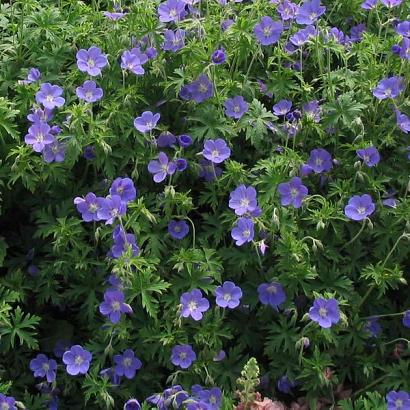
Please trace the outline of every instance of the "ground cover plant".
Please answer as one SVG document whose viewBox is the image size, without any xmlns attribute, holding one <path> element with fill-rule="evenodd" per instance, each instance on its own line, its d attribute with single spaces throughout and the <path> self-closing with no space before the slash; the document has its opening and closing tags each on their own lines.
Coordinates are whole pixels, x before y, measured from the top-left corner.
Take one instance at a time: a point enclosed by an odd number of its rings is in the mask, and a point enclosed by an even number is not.
<svg viewBox="0 0 410 410">
<path fill-rule="evenodd" d="M 410 151 L 410 3 L 405 0 L 254 0 L 147 0 L 133 1 L 25 0 L 0 3 L 0 182 L 1 190 L 0 243 L 0 409 L 246 409 L 410 410 L 410 297 L 408 292 L 410 229 L 409 171 Z"/>
</svg>

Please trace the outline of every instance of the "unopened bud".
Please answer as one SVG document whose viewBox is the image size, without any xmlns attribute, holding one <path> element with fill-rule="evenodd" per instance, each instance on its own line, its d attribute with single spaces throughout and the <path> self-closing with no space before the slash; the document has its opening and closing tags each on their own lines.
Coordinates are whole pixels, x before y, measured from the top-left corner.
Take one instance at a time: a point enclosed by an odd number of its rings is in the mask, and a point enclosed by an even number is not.
<svg viewBox="0 0 410 410">
<path fill-rule="evenodd" d="M 320 230 L 325 228 L 325 225 L 323 221 L 321 220 L 319 220 L 316 227 L 316 230 Z"/>
<path fill-rule="evenodd" d="M 356 169 L 360 169 L 361 165 L 361 161 L 356 161 L 354 164 L 354 168 Z"/>
</svg>

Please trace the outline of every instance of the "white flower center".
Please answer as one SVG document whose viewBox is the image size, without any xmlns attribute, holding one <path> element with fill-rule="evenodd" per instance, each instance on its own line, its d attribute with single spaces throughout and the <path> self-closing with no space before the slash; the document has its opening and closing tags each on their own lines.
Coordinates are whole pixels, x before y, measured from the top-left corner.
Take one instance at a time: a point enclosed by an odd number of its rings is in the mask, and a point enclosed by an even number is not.
<svg viewBox="0 0 410 410">
<path fill-rule="evenodd" d="M 327 316 L 328 310 L 325 308 L 323 307 L 319 309 L 319 315 L 324 318 L 325 317 Z"/>
<path fill-rule="evenodd" d="M 112 302 L 111 306 L 114 312 L 115 311 L 119 311 L 121 306 L 120 307 L 120 303 L 119 301 L 116 301 Z"/>
<path fill-rule="evenodd" d="M 271 35 L 272 31 L 272 27 L 268 26 L 268 27 L 263 28 L 263 34 L 267 37 Z"/>
<path fill-rule="evenodd" d="M 36 139 L 37 142 L 40 143 L 44 141 L 44 135 L 42 133 L 38 133 L 40 134 L 37 134 Z"/>
<path fill-rule="evenodd" d="M 365 214 L 366 210 L 364 207 L 358 207 L 357 210 L 358 213 L 362 215 Z"/>
<path fill-rule="evenodd" d="M 243 207 L 248 207 L 250 202 L 249 199 L 245 198 L 243 198 L 242 200 L 241 198 L 240 205 Z"/>
<path fill-rule="evenodd" d="M 84 361 L 84 359 L 79 355 L 78 354 L 75 358 L 75 364 L 77 365 L 81 365 Z"/>
<path fill-rule="evenodd" d="M 98 207 L 96 203 L 91 203 L 93 204 L 90 204 L 88 208 L 89 212 L 94 213 L 97 211 Z"/>
<path fill-rule="evenodd" d="M 267 292 L 271 294 L 275 294 L 277 293 L 277 289 L 276 286 L 271 285 L 271 287 L 270 285 L 267 289 Z"/>
<path fill-rule="evenodd" d="M 131 358 L 126 358 L 123 360 L 123 364 L 126 368 L 127 367 L 131 366 L 132 362 Z"/>
<path fill-rule="evenodd" d="M 244 230 L 242 235 L 244 236 L 242 237 L 249 238 L 250 236 L 250 230 L 248 229 L 246 230 Z"/>
<path fill-rule="evenodd" d="M 225 293 L 223 297 L 224 300 L 226 301 L 230 301 L 232 297 L 231 298 L 231 294 L 227 293 Z"/>
<path fill-rule="evenodd" d="M 87 62 L 88 66 L 91 68 L 95 67 L 95 61 L 91 58 L 89 58 Z"/>
<path fill-rule="evenodd" d="M 193 301 L 190 301 L 188 305 L 188 307 L 191 312 L 197 309 L 198 307 L 197 302 Z"/>
</svg>

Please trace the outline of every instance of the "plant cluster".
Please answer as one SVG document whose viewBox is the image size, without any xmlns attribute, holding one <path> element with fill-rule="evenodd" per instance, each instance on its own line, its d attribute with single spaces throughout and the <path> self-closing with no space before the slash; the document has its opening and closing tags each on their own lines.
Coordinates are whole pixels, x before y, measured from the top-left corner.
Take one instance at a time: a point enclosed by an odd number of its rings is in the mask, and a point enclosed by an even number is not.
<svg viewBox="0 0 410 410">
<path fill-rule="evenodd" d="M 405 0 L 141 0 L 137 1 L 15 0 L 0 4 L 0 264 L 0 409 L 70 409 L 301 410 L 305 409 L 410 410 L 410 298 L 407 285 L 410 265 L 410 138 L 410 3 Z"/>
</svg>

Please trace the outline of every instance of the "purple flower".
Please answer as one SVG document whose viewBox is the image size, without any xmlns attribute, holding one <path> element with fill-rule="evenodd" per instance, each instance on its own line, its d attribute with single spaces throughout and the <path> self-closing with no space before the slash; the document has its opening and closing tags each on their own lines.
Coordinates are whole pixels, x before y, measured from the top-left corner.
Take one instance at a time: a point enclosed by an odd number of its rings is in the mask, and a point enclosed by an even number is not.
<svg viewBox="0 0 410 410">
<path fill-rule="evenodd" d="M 399 54 L 402 59 L 410 60 L 410 38 L 404 38 L 402 42 L 400 52 Z"/>
<path fill-rule="evenodd" d="M 165 30 L 164 33 L 164 40 L 165 40 L 162 46 L 163 50 L 168 51 L 176 52 L 177 51 L 184 47 L 185 43 L 185 30 L 179 29 L 178 29 L 174 31 L 172 30 Z"/>
<path fill-rule="evenodd" d="M 410 21 L 403 21 L 399 23 L 398 23 L 395 29 L 397 33 L 405 37 L 410 37 Z"/>
<path fill-rule="evenodd" d="M 113 182 L 110 188 L 109 192 L 111 196 L 116 195 L 120 196 L 121 200 L 126 203 L 135 200 L 137 193 L 136 189 L 133 182 L 130 178 L 125 178 L 117 177 Z"/>
<path fill-rule="evenodd" d="M 397 204 L 397 200 L 394 198 L 389 198 L 382 200 L 383 205 L 392 208 L 396 208 Z"/>
<path fill-rule="evenodd" d="M 378 3 L 378 0 L 366 0 L 361 4 L 361 8 L 365 9 L 366 10 L 370 10 L 376 7 Z"/>
<path fill-rule="evenodd" d="M 102 52 L 100 48 L 95 46 L 91 46 L 88 50 L 82 49 L 79 50 L 76 55 L 77 61 L 77 66 L 80 71 L 88 73 L 91 76 L 97 76 L 101 74 L 102 69 L 108 64 L 108 60 L 106 56 Z"/>
<path fill-rule="evenodd" d="M 125 303 L 125 297 L 122 291 L 113 291 L 107 290 L 104 294 L 104 301 L 99 306 L 99 310 L 102 315 L 108 316 L 111 322 L 115 324 L 119 322 L 122 314 L 129 314 L 133 313 L 131 306 Z"/>
<path fill-rule="evenodd" d="M 140 117 L 135 118 L 134 123 L 134 127 L 139 131 L 143 133 L 149 132 L 153 130 L 156 126 L 160 118 L 160 114 L 158 113 L 154 114 L 150 111 L 144 111 Z"/>
<path fill-rule="evenodd" d="M 242 96 L 235 96 L 235 97 L 227 99 L 224 104 L 225 110 L 225 114 L 229 117 L 237 119 L 239 119 L 247 112 L 249 108 L 249 104 L 246 102 Z"/>
<path fill-rule="evenodd" d="M 179 385 L 175 385 L 170 388 L 165 389 L 162 395 L 166 409 L 170 408 L 177 409 L 181 409 L 182 407 L 183 402 L 189 398 L 189 396 L 187 392 L 183 390 L 183 388 Z"/>
<path fill-rule="evenodd" d="M 53 112 L 52 109 L 45 108 L 44 110 L 40 108 L 32 108 L 30 113 L 27 117 L 28 120 L 33 123 L 43 122 L 47 122 L 52 120 L 53 116 Z"/>
<path fill-rule="evenodd" d="M 140 369 L 142 365 L 141 361 L 136 357 L 134 353 L 131 349 L 127 349 L 121 354 L 113 356 L 113 360 L 115 364 L 114 369 L 116 375 L 122 377 L 120 376 L 124 376 L 128 379 L 132 379 L 135 377 L 136 371 Z"/>
<path fill-rule="evenodd" d="M 410 118 L 405 114 L 404 114 L 398 110 L 396 110 L 396 123 L 399 128 L 404 132 L 406 133 L 406 134 L 410 132 Z"/>
<path fill-rule="evenodd" d="M 213 361 L 217 362 L 222 361 L 226 358 L 226 354 L 224 350 L 220 350 L 213 358 Z"/>
<path fill-rule="evenodd" d="M 182 220 L 176 221 L 178 220 L 171 220 L 168 225 L 168 232 L 174 239 L 181 240 L 189 233 L 189 226 L 186 221 Z"/>
<path fill-rule="evenodd" d="M 208 409 L 213 410 L 219 410 L 221 406 L 222 398 L 222 393 L 221 389 L 217 387 L 214 387 L 208 390 L 206 389 L 202 389 L 199 393 L 199 397 L 202 402 L 204 402 L 209 405 Z"/>
<path fill-rule="evenodd" d="M 34 377 L 42 377 L 40 378 L 46 377 L 48 383 L 52 383 L 56 379 L 57 363 L 54 359 L 48 359 L 47 355 L 42 354 L 38 354 L 35 359 L 30 360 L 30 368 L 34 373 Z"/>
<path fill-rule="evenodd" d="M 377 99 L 381 100 L 389 98 L 395 99 L 405 90 L 404 77 L 394 76 L 393 77 L 389 77 L 382 80 L 378 83 L 377 87 L 373 90 L 373 94 Z"/>
<path fill-rule="evenodd" d="M 50 128 L 50 133 L 54 135 L 55 136 L 59 135 L 62 131 L 62 129 L 57 125 L 55 125 Z"/>
<path fill-rule="evenodd" d="M 184 344 L 182 345 L 177 345 L 173 347 L 171 357 L 171 361 L 175 366 L 179 366 L 183 369 L 189 368 L 196 359 L 196 355 L 191 346 L 192 345 Z"/>
<path fill-rule="evenodd" d="M 406 328 L 410 328 L 410 310 L 407 310 L 404 314 L 402 322 L 403 324 Z"/>
<path fill-rule="evenodd" d="M 369 336 L 370 337 L 376 337 L 381 333 L 382 329 L 377 317 L 376 318 L 372 318 L 367 320 L 364 326 L 364 330 Z"/>
<path fill-rule="evenodd" d="M 84 149 L 83 153 L 83 157 L 88 160 L 92 160 L 96 158 L 95 151 L 95 147 L 93 146 L 86 146 Z"/>
<path fill-rule="evenodd" d="M 298 24 L 309 25 L 314 24 L 321 15 L 325 13 L 326 7 L 321 5 L 319 0 L 313 0 L 311 1 L 305 1 L 300 7 L 296 16 L 296 21 Z"/>
<path fill-rule="evenodd" d="M 39 122 L 40 123 L 35 123 L 28 128 L 28 133 L 25 137 L 26 144 L 32 145 L 33 150 L 36 152 L 42 152 L 46 145 L 51 144 L 55 142 L 54 136 L 50 132 L 50 127 L 47 123 Z"/>
<path fill-rule="evenodd" d="M 41 72 L 36 68 L 30 68 L 28 72 L 27 78 L 20 83 L 27 84 L 31 84 L 36 82 L 40 80 L 41 78 Z"/>
<path fill-rule="evenodd" d="M 155 176 L 153 178 L 156 183 L 164 181 L 167 175 L 171 175 L 175 173 L 176 169 L 176 164 L 172 161 L 170 162 L 167 156 L 164 152 L 160 152 L 158 156 L 158 160 L 151 160 L 148 165 L 148 171 Z"/>
<path fill-rule="evenodd" d="M 6 396 L 5 395 L 0 393 L 0 409 L 9 410 L 17 410 L 17 408 L 15 405 L 15 401 L 14 397 Z"/>
<path fill-rule="evenodd" d="M 299 9 L 298 5 L 287 0 L 284 0 L 283 2 L 279 4 L 276 10 L 280 14 L 281 18 L 281 20 L 285 21 L 290 20 L 295 18 L 297 14 Z"/>
<path fill-rule="evenodd" d="M 98 216 L 98 212 L 101 208 L 101 200 L 104 198 L 98 197 L 93 193 L 89 192 L 85 197 L 86 198 L 77 197 L 74 199 L 74 203 L 77 207 L 78 212 L 82 213 L 82 219 L 86 222 L 94 221 L 98 221 L 102 219 Z"/>
<path fill-rule="evenodd" d="M 284 206 L 292 205 L 295 208 L 300 208 L 302 204 L 303 199 L 308 195 L 308 191 L 307 187 L 303 185 L 301 179 L 298 177 L 294 177 L 287 183 L 282 183 L 278 185 L 278 190 L 281 196 L 281 204 Z"/>
<path fill-rule="evenodd" d="M 390 391 L 386 396 L 387 406 L 387 410 L 409 410 L 410 408 L 410 395 L 408 392 L 404 391 Z"/>
<path fill-rule="evenodd" d="M 366 28 L 365 24 L 362 23 L 352 27 L 350 31 L 350 37 L 346 36 L 346 42 L 355 43 L 361 41 L 363 34 Z"/>
<path fill-rule="evenodd" d="M 137 75 L 142 75 L 146 72 L 142 66 L 143 62 L 142 62 L 140 57 L 136 54 L 131 51 L 126 50 L 122 53 L 121 58 L 121 63 L 120 65 L 123 70 L 128 70 L 132 72 Z"/>
<path fill-rule="evenodd" d="M 63 354 L 68 350 L 70 349 L 71 343 L 69 340 L 66 340 L 58 339 L 53 350 L 54 355 L 58 358 L 62 358 Z"/>
<path fill-rule="evenodd" d="M 329 299 L 319 298 L 314 301 L 313 306 L 309 310 L 309 315 L 310 319 L 316 322 L 323 328 L 330 328 L 334 324 L 338 323 L 340 319 L 340 314 L 337 300 L 333 298 Z"/>
<path fill-rule="evenodd" d="M 283 375 L 277 382 L 277 387 L 280 392 L 287 394 L 291 393 L 291 391 L 296 385 L 296 383 L 292 381 L 287 377 L 289 376 Z"/>
<path fill-rule="evenodd" d="M 358 157 L 362 159 L 365 164 L 369 167 L 373 167 L 377 165 L 379 163 L 380 159 L 380 155 L 376 147 L 372 146 L 369 147 L 364 149 L 360 149 L 356 151 Z"/>
<path fill-rule="evenodd" d="M 206 75 L 201 74 L 197 80 L 193 82 L 189 85 L 190 98 L 199 103 L 205 101 L 213 96 L 213 85 Z"/>
<path fill-rule="evenodd" d="M 127 251 L 130 246 L 132 250 L 132 256 L 138 256 L 140 250 L 136 242 L 136 238 L 134 234 L 127 233 L 122 229 L 121 225 L 117 225 L 113 231 L 113 235 L 112 235 L 114 242 L 113 246 L 108 254 L 108 256 L 115 259 L 119 258 Z"/>
<path fill-rule="evenodd" d="M 44 161 L 48 163 L 55 162 L 63 162 L 65 158 L 65 153 L 66 145 L 57 141 L 56 141 L 51 144 L 45 145 L 44 150 L 43 148 L 42 154 Z"/>
<path fill-rule="evenodd" d="M 127 15 L 127 13 L 121 12 L 114 12 L 104 11 L 103 14 L 106 18 L 113 21 L 117 21 L 123 18 Z"/>
<path fill-rule="evenodd" d="M 148 47 L 145 51 L 146 54 L 149 60 L 154 59 L 157 55 L 158 54 L 156 49 L 153 47 Z"/>
<path fill-rule="evenodd" d="M 236 225 L 234 227 L 231 232 L 231 236 L 236 242 L 234 243 L 238 246 L 241 246 L 246 243 L 252 241 L 254 237 L 254 222 L 249 218 L 240 217 L 237 221 Z"/>
<path fill-rule="evenodd" d="M 302 108 L 304 112 L 308 117 L 312 118 L 315 123 L 319 123 L 320 119 L 321 109 L 317 100 L 314 100 L 304 104 Z"/>
<path fill-rule="evenodd" d="M 219 138 L 215 140 L 206 140 L 204 143 L 204 148 L 202 153 L 205 159 L 217 164 L 221 163 L 230 157 L 231 151 L 224 139 Z"/>
<path fill-rule="evenodd" d="M 247 213 L 255 211 L 257 207 L 257 201 L 256 197 L 257 193 L 255 189 L 251 186 L 248 187 L 242 184 L 242 185 L 238 186 L 235 190 L 230 193 L 229 207 L 234 210 L 236 215 L 241 216 Z"/>
<path fill-rule="evenodd" d="M 73 345 L 70 349 L 63 354 L 63 361 L 66 366 L 66 370 L 68 374 L 74 376 L 80 374 L 86 374 L 90 366 L 90 363 L 92 359 L 92 354 L 88 351 L 84 349 L 79 345 Z"/>
<path fill-rule="evenodd" d="M 297 47 L 299 47 L 303 45 L 308 42 L 310 38 L 315 37 L 317 34 L 317 30 L 314 26 L 310 25 L 305 28 L 301 29 L 289 38 L 290 42 Z"/>
<path fill-rule="evenodd" d="M 199 162 L 200 166 L 200 170 L 199 175 L 201 178 L 205 179 L 205 181 L 209 182 L 218 177 L 222 174 L 223 170 L 219 167 L 214 165 L 214 163 L 210 161 L 205 159 L 201 159 Z"/>
<path fill-rule="evenodd" d="M 264 305 L 269 305 L 276 310 L 278 310 L 278 307 L 286 301 L 286 294 L 281 284 L 277 282 L 272 282 L 270 283 L 263 283 L 259 285 L 257 289 L 258 293 L 259 301 Z"/>
<path fill-rule="evenodd" d="M 227 29 L 235 23 L 234 20 L 230 19 L 225 19 L 227 20 L 222 21 L 221 26 L 222 30 L 224 31 L 229 30 Z"/>
<path fill-rule="evenodd" d="M 40 88 L 40 90 L 36 93 L 35 98 L 37 103 L 43 105 L 43 107 L 50 110 L 56 107 L 60 107 L 64 105 L 65 99 L 61 96 L 63 92 L 63 89 L 57 85 L 53 85 L 49 83 L 43 83 Z"/>
<path fill-rule="evenodd" d="M 171 133 L 167 131 L 160 134 L 156 141 L 158 147 L 164 148 L 167 147 L 172 147 L 176 142 L 176 137 Z"/>
<path fill-rule="evenodd" d="M 137 399 L 129 399 L 124 405 L 124 410 L 141 410 L 141 406 Z"/>
<path fill-rule="evenodd" d="M 187 405 L 187 410 L 212 410 L 211 406 L 207 403 L 203 401 L 196 401 L 192 402 L 189 402 Z"/>
<path fill-rule="evenodd" d="M 186 15 L 185 8 L 185 2 L 178 0 L 167 0 L 159 5 L 158 9 L 158 13 L 160 22 L 177 22 L 183 19 Z"/>
<path fill-rule="evenodd" d="M 259 23 L 255 25 L 254 30 L 254 34 L 260 44 L 265 46 L 273 44 L 278 42 L 280 38 L 281 34 L 283 30 L 283 26 L 282 22 L 278 21 L 273 21 L 271 17 L 267 16 L 264 16 Z"/>
<path fill-rule="evenodd" d="M 111 224 L 114 222 L 115 218 L 123 216 L 126 214 L 127 204 L 122 201 L 120 195 L 112 195 L 105 198 L 101 198 L 99 201 L 100 207 L 97 211 L 98 218 L 101 220 L 105 220 L 107 224 Z"/>
<path fill-rule="evenodd" d="M 77 87 L 76 90 L 76 95 L 77 95 L 79 99 L 85 100 L 86 102 L 91 103 L 95 102 L 99 100 L 103 97 L 103 92 L 102 88 L 97 87 L 97 85 L 94 81 L 86 80 L 81 87 Z"/>
<path fill-rule="evenodd" d="M 308 166 L 311 167 L 314 172 L 317 173 L 327 172 L 331 170 L 333 166 L 332 158 L 329 152 L 322 148 L 311 150 L 309 159 L 307 163 Z"/>
<path fill-rule="evenodd" d="M 124 287 L 123 281 L 113 274 L 111 274 L 107 280 L 107 281 L 111 286 L 108 290 L 122 291 Z M 114 237 L 114 234 L 113 235 Z"/>
<path fill-rule="evenodd" d="M 221 48 L 216 50 L 212 53 L 211 60 L 214 64 L 218 65 L 222 64 L 226 62 L 226 55 L 225 50 Z"/>
<path fill-rule="evenodd" d="M 180 298 L 180 302 L 182 306 L 181 312 L 181 316 L 185 318 L 192 317 L 196 321 L 201 320 L 204 312 L 208 310 L 210 306 L 208 300 L 202 296 L 202 292 L 198 289 L 193 289 L 192 291 L 183 293 Z"/>
<path fill-rule="evenodd" d="M 215 291 L 216 301 L 217 305 L 223 308 L 228 308 L 232 309 L 236 308 L 239 304 L 242 296 L 242 291 L 240 287 L 236 286 L 233 282 L 229 281 L 225 281 L 222 285 L 217 287 Z"/>
<path fill-rule="evenodd" d="M 387 7 L 390 8 L 396 7 L 400 5 L 402 5 L 401 4 L 403 0 L 381 0 L 381 3 Z"/>
<path fill-rule="evenodd" d="M 292 106 L 292 102 L 288 100 L 280 100 L 279 102 L 275 104 L 272 108 L 273 113 L 277 116 L 285 116 L 291 110 Z"/>
<path fill-rule="evenodd" d="M 344 45 L 346 42 L 346 38 L 345 34 L 341 30 L 336 27 L 331 28 L 331 29 L 326 37 L 326 40 L 329 41 L 333 41 L 339 44 Z"/>
<path fill-rule="evenodd" d="M 401 46 L 398 44 L 394 44 L 391 48 L 391 52 L 396 55 L 400 55 L 401 51 Z"/>
<path fill-rule="evenodd" d="M 375 205 L 372 201 L 371 195 L 365 194 L 361 196 L 357 195 L 350 198 L 348 203 L 349 204 L 345 206 L 344 211 L 345 215 L 350 219 L 357 221 L 363 220 L 372 214 L 375 210 Z"/>
<path fill-rule="evenodd" d="M 193 144 L 192 136 L 191 138 L 189 135 L 183 134 L 178 137 L 178 141 L 179 145 L 183 148 L 186 148 Z"/>
</svg>

